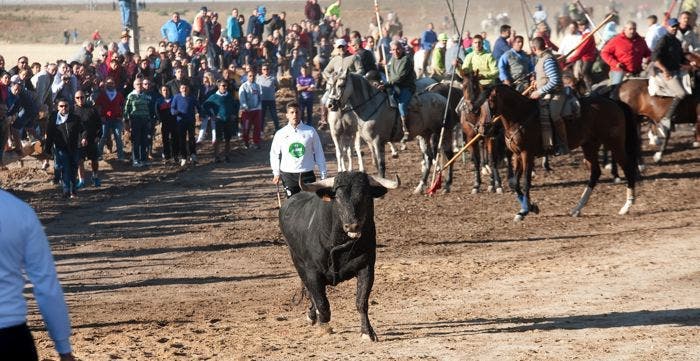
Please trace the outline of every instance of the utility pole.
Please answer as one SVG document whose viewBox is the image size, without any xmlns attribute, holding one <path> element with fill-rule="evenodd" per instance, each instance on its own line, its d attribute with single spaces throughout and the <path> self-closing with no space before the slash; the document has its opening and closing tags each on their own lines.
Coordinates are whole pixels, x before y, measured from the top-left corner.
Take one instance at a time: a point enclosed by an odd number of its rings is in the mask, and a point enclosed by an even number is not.
<svg viewBox="0 0 700 361">
<path fill-rule="evenodd" d="M 131 37 L 133 43 L 132 50 L 135 54 L 140 54 L 139 47 L 139 42 L 140 34 L 138 22 L 138 0 L 129 0 L 131 4 L 131 10 L 130 14 L 131 18 L 130 20 L 132 28 L 132 39 Z"/>
</svg>

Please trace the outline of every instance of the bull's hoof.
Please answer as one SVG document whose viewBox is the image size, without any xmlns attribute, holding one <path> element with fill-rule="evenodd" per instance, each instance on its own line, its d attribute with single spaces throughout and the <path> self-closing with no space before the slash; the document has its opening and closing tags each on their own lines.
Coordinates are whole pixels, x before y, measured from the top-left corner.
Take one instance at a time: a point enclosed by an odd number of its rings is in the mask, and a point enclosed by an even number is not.
<svg viewBox="0 0 700 361">
<path fill-rule="evenodd" d="M 479 193 L 479 189 L 478 187 L 474 187 L 473 189 L 472 187 L 471 194 L 477 194 Z"/>
<path fill-rule="evenodd" d="M 655 163 L 659 163 L 661 161 L 662 157 L 662 153 L 660 152 L 656 152 L 653 157 L 653 159 Z"/>
<path fill-rule="evenodd" d="M 378 338 L 374 332 L 372 330 L 371 334 L 362 333 L 361 336 L 361 340 L 364 341 L 378 342 Z"/>
<path fill-rule="evenodd" d="M 504 192 L 502 187 L 497 187 L 496 189 L 496 193 L 499 194 L 503 194 L 503 192 Z"/>
</svg>

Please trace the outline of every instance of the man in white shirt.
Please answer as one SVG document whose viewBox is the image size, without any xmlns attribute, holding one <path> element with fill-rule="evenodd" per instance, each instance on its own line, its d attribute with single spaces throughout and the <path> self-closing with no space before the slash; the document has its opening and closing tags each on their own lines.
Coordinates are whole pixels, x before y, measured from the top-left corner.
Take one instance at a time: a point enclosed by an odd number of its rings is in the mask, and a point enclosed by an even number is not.
<svg viewBox="0 0 700 361">
<path fill-rule="evenodd" d="M 24 273 L 33 285 L 33 293 L 61 361 L 74 361 L 69 338 L 71 331 L 67 307 L 61 287 L 56 274 L 54 262 L 45 232 L 35 213 L 28 205 L 7 192 L 0 190 L 0 358 L 4 360 L 25 360 L 29 361 L 38 359 L 36 348 L 27 324 L 27 304 L 23 293 L 25 286 Z"/>
<path fill-rule="evenodd" d="M 270 150 L 270 162 L 273 173 L 273 183 L 278 184 L 281 180 L 288 198 L 301 191 L 299 184 L 300 175 L 303 182 L 308 183 L 315 182 L 314 165 L 318 167 L 322 179 L 326 179 L 327 171 L 324 153 L 319 136 L 314 128 L 301 122 L 298 103 L 292 102 L 287 105 L 286 116 L 288 120 L 288 124 L 275 133 Z"/>
<path fill-rule="evenodd" d="M 656 15 L 651 15 L 647 17 L 648 24 L 648 28 L 645 35 L 645 41 L 650 50 L 654 50 L 659 40 L 666 34 L 666 30 L 664 26 L 658 23 L 658 19 Z"/>
</svg>

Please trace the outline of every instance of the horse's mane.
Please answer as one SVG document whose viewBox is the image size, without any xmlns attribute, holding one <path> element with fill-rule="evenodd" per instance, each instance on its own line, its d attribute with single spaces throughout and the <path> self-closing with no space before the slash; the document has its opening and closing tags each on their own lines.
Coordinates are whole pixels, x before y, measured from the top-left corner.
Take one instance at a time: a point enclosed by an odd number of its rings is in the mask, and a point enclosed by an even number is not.
<svg viewBox="0 0 700 361">
<path fill-rule="evenodd" d="M 532 103 L 529 98 L 525 97 L 513 88 L 504 84 L 494 84 L 486 86 L 477 98 L 474 104 L 474 109 L 478 109 L 487 101 L 494 91 L 498 92 L 494 95 L 501 100 L 503 95 L 509 95 L 515 99 L 523 102 L 524 103 Z"/>
</svg>

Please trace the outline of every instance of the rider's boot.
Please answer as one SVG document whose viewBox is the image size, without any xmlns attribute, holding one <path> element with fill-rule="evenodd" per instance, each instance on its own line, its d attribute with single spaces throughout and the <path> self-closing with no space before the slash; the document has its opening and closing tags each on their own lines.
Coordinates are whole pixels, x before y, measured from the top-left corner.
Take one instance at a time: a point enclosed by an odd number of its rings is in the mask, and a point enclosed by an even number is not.
<svg viewBox="0 0 700 361">
<path fill-rule="evenodd" d="M 566 126 L 563 120 L 559 119 L 558 121 L 552 121 L 556 132 L 557 146 L 557 150 L 556 155 L 564 155 L 569 153 L 568 139 L 566 130 Z"/>
<path fill-rule="evenodd" d="M 661 134 L 662 137 L 666 137 L 671 127 L 672 121 L 675 112 L 683 98 L 678 98 L 674 98 L 665 115 L 660 121 L 661 125 L 658 130 Z"/>
</svg>

